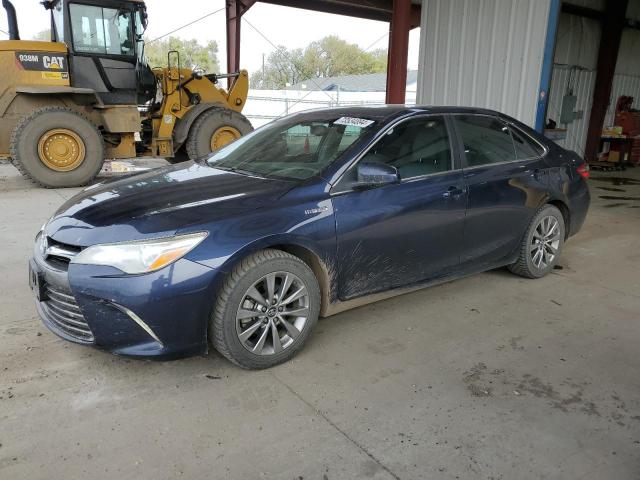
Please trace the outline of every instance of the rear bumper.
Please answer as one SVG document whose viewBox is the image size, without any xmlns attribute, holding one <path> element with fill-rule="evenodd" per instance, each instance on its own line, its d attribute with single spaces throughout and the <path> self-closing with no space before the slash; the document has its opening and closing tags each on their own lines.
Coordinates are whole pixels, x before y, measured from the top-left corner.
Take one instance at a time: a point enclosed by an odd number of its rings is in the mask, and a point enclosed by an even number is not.
<svg viewBox="0 0 640 480">
<path fill-rule="evenodd" d="M 184 258 L 161 270 L 143 275 L 125 275 L 110 267 L 69 264 L 67 271 L 53 268 L 36 253 L 30 263 L 44 283 L 41 292 L 50 288 L 70 297 L 58 296 L 68 305 L 62 304 L 63 310 L 56 310 L 55 299 L 45 294 L 44 298 L 36 299 L 36 307 L 45 326 L 54 333 L 64 339 L 76 343 L 93 346 L 120 355 L 158 359 L 169 359 L 207 353 L 207 329 L 210 313 L 214 303 L 214 287 L 217 271 Z M 83 327 L 69 321 L 85 322 L 87 335 L 83 334 Z"/>
<path fill-rule="evenodd" d="M 578 183 L 573 193 L 569 198 L 570 208 L 570 222 L 568 236 L 572 236 L 576 234 L 581 230 L 587 215 L 591 199 L 588 185 L 585 180 L 581 179 Z"/>
</svg>

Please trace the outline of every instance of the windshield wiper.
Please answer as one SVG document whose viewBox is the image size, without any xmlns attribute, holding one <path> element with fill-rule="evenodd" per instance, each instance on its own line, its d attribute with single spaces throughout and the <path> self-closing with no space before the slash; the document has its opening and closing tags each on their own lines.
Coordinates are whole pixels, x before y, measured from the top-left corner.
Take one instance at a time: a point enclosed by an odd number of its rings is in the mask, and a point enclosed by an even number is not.
<svg viewBox="0 0 640 480">
<path fill-rule="evenodd" d="M 215 164 L 211 165 L 212 164 L 209 165 L 213 167 L 218 169 L 240 174 L 249 176 L 253 176 L 261 178 L 267 178 L 267 177 L 263 175 L 256 172 L 246 170 L 235 167 L 225 166 L 219 166 Z"/>
</svg>

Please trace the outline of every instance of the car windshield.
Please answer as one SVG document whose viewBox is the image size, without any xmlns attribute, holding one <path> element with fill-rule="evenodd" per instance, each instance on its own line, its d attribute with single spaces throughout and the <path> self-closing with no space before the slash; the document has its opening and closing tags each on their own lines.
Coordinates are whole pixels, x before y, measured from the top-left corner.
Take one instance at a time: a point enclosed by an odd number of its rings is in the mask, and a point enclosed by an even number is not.
<svg viewBox="0 0 640 480">
<path fill-rule="evenodd" d="M 273 122 L 245 136 L 212 154 L 206 161 L 213 167 L 262 176 L 292 180 L 303 180 L 319 174 L 324 169 L 333 162 L 350 146 L 375 125 L 376 121 L 370 119 L 350 117 L 338 114 L 331 114 L 318 118 L 309 119 L 291 118 Z"/>
</svg>

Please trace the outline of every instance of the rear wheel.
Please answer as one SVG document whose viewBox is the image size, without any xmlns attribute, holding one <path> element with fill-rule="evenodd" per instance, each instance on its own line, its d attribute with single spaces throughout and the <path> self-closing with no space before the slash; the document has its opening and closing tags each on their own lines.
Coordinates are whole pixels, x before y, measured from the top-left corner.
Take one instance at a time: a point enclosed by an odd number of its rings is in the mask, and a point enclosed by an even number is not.
<svg viewBox="0 0 640 480">
<path fill-rule="evenodd" d="M 304 345 L 318 319 L 320 300 L 318 283 L 311 269 L 297 257 L 278 250 L 263 250 L 241 261 L 227 278 L 220 292 L 210 323 L 210 337 L 213 347 L 234 363 L 244 368 L 257 369 L 270 367 L 292 358 Z"/>
<path fill-rule="evenodd" d="M 201 114 L 195 121 L 191 127 L 186 143 L 186 151 L 190 159 L 195 159 L 206 155 L 222 147 L 248 133 L 254 130 L 250 122 L 241 114 L 232 110 L 223 108 L 213 108 Z"/>
<path fill-rule="evenodd" d="M 565 225 L 563 216 L 559 209 L 552 205 L 545 205 L 536 214 L 530 224 L 522 244 L 519 257 L 517 262 L 508 267 L 514 273 L 527 278 L 539 278 L 549 273 L 556 264 L 564 244 L 565 232 Z"/>
<path fill-rule="evenodd" d="M 100 171 L 104 158 L 104 149 L 102 135 L 91 122 L 78 113 L 63 107 L 45 107 L 34 111 L 20 121 L 13 132 L 10 149 L 13 163 L 23 175 L 39 185 L 50 188 L 83 186 L 94 178 Z"/>
</svg>

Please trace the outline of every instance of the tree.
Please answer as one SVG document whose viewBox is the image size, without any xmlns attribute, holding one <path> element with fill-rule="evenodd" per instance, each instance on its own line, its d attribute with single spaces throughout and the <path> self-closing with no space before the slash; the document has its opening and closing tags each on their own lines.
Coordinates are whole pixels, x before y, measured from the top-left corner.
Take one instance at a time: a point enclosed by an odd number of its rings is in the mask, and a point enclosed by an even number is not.
<svg viewBox="0 0 640 480">
<path fill-rule="evenodd" d="M 33 40 L 42 41 L 51 41 L 51 34 L 50 29 L 45 29 L 33 35 Z"/>
<path fill-rule="evenodd" d="M 165 39 L 150 42 L 145 45 L 145 55 L 151 67 L 166 67 L 168 62 L 167 55 L 169 51 L 174 50 L 179 52 L 181 66 L 195 70 L 201 70 L 207 73 L 212 73 L 219 72 L 218 50 L 218 46 L 217 42 L 212 40 L 203 46 L 196 39 L 186 40 L 176 37 L 169 37 Z"/>
<path fill-rule="evenodd" d="M 282 88 L 308 79 L 353 74 L 378 73 L 386 70 L 387 57 L 386 50 L 380 49 L 369 52 L 365 51 L 355 44 L 351 44 L 335 36 L 328 36 L 311 43 L 304 49 L 288 49 L 284 46 L 280 46 L 266 58 L 264 71 L 258 71 L 252 75 L 251 82 L 253 87 L 276 89 Z"/>
</svg>

